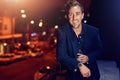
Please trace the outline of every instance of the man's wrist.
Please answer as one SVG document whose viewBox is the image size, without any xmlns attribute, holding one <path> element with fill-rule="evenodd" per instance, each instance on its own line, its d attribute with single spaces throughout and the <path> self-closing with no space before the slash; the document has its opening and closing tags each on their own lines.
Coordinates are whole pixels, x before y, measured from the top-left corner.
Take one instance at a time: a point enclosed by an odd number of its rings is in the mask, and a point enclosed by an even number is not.
<svg viewBox="0 0 120 80">
<path fill-rule="evenodd" d="M 76 66 L 81 67 L 82 65 L 82 63 L 78 63 L 78 65 Z"/>
</svg>

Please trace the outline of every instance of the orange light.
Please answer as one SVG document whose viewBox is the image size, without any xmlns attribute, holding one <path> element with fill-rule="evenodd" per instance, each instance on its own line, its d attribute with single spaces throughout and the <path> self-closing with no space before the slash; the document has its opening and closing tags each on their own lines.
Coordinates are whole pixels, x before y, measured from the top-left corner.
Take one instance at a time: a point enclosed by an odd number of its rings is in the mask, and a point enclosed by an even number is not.
<svg viewBox="0 0 120 80">
<path fill-rule="evenodd" d="M 30 41 L 29 42 L 28 40 L 27 45 L 30 45 Z"/>
<path fill-rule="evenodd" d="M 57 25 L 56 24 L 54 28 L 57 29 L 58 29 L 59 26 Z"/>
<path fill-rule="evenodd" d="M 54 39 L 54 43 L 57 43 L 57 39 Z"/>
<path fill-rule="evenodd" d="M 26 14 L 22 14 L 21 16 L 22 18 L 26 18 Z"/>
<path fill-rule="evenodd" d="M 39 27 L 42 27 L 43 26 L 43 22 L 42 19 L 39 23 Z"/>
<path fill-rule="evenodd" d="M 47 68 L 48 70 L 52 68 L 50 66 L 46 66 L 46 70 Z"/>
<path fill-rule="evenodd" d="M 5 46 L 7 46 L 7 43 L 2 44 Z"/>
<path fill-rule="evenodd" d="M 31 20 L 30 23 L 33 24 L 34 24 L 34 20 Z"/>
<path fill-rule="evenodd" d="M 45 30 L 42 34 L 44 37 L 46 34 Z"/>
<path fill-rule="evenodd" d="M 19 12 L 24 13 L 25 13 L 25 10 L 23 9 Z"/>
</svg>

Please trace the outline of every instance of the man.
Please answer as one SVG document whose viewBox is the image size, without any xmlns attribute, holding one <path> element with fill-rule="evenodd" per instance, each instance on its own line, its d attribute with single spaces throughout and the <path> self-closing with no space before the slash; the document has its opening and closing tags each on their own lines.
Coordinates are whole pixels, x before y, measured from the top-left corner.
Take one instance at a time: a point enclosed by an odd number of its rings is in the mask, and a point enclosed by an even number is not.
<svg viewBox="0 0 120 80">
<path fill-rule="evenodd" d="M 92 26 L 82 23 L 82 19 L 84 18 L 84 9 L 81 3 L 78 2 L 74 0 L 69 2 L 66 7 L 66 11 L 68 22 L 64 26 L 60 27 L 57 31 L 57 50 L 56 48 L 57 55 L 57 59 L 60 63 L 66 67 L 68 71 L 67 74 L 67 80 L 99 80 L 100 76 L 96 61 L 96 59 L 99 55 L 101 53 L 102 47 L 101 42 L 99 36 L 98 29 Z"/>
</svg>

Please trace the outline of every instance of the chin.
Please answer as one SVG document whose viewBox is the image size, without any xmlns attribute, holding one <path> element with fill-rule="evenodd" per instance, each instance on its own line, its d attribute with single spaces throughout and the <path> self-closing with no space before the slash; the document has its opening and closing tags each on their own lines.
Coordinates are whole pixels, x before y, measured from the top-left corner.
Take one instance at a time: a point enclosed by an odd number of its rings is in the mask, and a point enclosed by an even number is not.
<svg viewBox="0 0 120 80">
<path fill-rule="evenodd" d="M 78 25 L 73 25 L 74 28 L 78 28 Z"/>
</svg>

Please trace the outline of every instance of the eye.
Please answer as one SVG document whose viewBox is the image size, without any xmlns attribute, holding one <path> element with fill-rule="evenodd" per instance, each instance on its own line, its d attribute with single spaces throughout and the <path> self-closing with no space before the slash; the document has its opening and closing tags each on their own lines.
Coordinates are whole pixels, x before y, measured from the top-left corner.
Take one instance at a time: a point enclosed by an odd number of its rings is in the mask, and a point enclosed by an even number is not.
<svg viewBox="0 0 120 80">
<path fill-rule="evenodd" d="M 76 16 L 80 15 L 80 12 L 76 12 Z"/>
<path fill-rule="evenodd" d="M 68 15 L 69 17 L 73 17 L 71 16 L 74 14 L 70 13 Z"/>
</svg>

